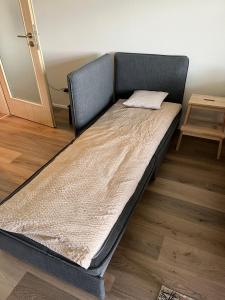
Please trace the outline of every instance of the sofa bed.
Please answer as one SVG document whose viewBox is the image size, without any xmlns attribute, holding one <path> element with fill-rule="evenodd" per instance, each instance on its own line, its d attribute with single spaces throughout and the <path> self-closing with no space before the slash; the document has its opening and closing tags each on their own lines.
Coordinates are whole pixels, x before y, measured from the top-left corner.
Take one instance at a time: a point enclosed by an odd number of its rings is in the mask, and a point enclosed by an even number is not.
<svg viewBox="0 0 225 300">
<path fill-rule="evenodd" d="M 68 75 L 68 83 L 73 124 L 77 138 L 30 178 L 0 205 L 0 248 L 23 260 L 36 266 L 102 299 L 105 297 L 104 274 L 115 250 L 125 230 L 131 215 L 147 184 L 154 178 L 180 120 L 182 103 L 188 67 L 188 57 L 182 56 L 152 55 L 148 54 L 116 53 L 114 56 L 107 54 L 73 72 Z M 168 95 L 160 110 L 156 111 L 140 108 L 126 108 L 121 99 L 126 99 L 136 90 L 166 91 Z"/>
</svg>

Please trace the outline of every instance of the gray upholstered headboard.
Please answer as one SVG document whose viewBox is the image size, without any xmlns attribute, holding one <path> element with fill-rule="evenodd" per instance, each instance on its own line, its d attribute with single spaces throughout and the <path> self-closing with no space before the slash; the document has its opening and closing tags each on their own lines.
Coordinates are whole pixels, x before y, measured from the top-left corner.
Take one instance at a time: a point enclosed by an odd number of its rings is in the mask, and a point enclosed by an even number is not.
<svg viewBox="0 0 225 300">
<path fill-rule="evenodd" d="M 115 53 L 115 95 L 116 99 L 123 98 L 127 98 L 132 94 L 134 90 L 143 90 L 164 91 L 169 93 L 166 101 L 178 102 L 181 103 L 183 99 L 184 90 L 186 81 L 189 59 L 185 56 L 158 55 L 152 54 L 119 53 Z"/>
<path fill-rule="evenodd" d="M 113 104 L 115 93 L 115 99 L 124 98 L 128 98 L 134 90 L 146 90 L 165 91 L 170 94 L 165 101 L 182 102 L 186 80 L 189 61 L 186 56 L 173 56 L 145 54 L 123 53 L 115 53 L 115 70 L 113 75 L 113 57 L 107 54 L 73 72 L 68 75 L 68 83 L 71 105 L 71 111 L 75 132 L 79 135 L 82 131 L 88 127 L 104 112 Z"/>
<path fill-rule="evenodd" d="M 114 80 L 113 69 L 113 57 L 108 54 L 103 56 L 77 70 L 69 74 L 68 75 L 68 85 L 70 98 L 71 108 L 71 112 L 73 123 L 74 128 L 76 135 L 78 135 L 95 121 L 109 106 L 113 104 L 113 84 Z"/>
</svg>

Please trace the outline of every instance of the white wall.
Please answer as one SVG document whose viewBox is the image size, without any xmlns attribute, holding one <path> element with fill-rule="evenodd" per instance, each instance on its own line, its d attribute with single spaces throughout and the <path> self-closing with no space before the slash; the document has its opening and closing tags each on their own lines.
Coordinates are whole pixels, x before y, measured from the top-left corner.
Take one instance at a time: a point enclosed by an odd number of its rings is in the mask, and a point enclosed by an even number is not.
<svg viewBox="0 0 225 300">
<path fill-rule="evenodd" d="M 110 0 L 33 0 L 43 52 L 46 64 L 48 81 L 55 87 L 60 88 L 65 86 L 67 73 L 103 53 L 119 51 L 166 54 L 184 54 L 190 57 L 190 65 L 185 98 L 187 98 L 194 92 L 225 96 L 225 0 L 219 0 Z M 65 104 L 69 99 L 62 93 L 52 91 L 53 102 Z"/>
</svg>

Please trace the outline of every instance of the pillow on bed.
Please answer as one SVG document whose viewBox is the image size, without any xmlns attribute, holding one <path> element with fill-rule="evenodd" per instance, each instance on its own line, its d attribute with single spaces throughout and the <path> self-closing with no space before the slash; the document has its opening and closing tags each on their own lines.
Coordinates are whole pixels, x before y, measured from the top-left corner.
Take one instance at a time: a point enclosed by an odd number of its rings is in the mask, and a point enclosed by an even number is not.
<svg viewBox="0 0 225 300">
<path fill-rule="evenodd" d="M 147 108 L 152 109 L 160 109 L 161 105 L 161 104 L 168 94 L 167 92 L 150 91 L 144 90 L 138 90 L 134 92 L 129 99 L 122 103 L 126 106 L 131 107 Z"/>
</svg>

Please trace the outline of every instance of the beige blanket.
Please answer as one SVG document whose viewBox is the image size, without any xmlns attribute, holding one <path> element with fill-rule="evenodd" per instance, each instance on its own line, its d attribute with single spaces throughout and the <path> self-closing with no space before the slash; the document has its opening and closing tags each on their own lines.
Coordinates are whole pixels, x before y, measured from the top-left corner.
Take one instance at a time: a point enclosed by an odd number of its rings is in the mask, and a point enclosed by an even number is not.
<svg viewBox="0 0 225 300">
<path fill-rule="evenodd" d="M 0 228 L 8 231 L 22 234 L 42 244 L 73 261 L 85 268 L 89 267 L 92 259 L 100 249 L 127 202 L 133 193 L 156 149 L 175 116 L 180 111 L 181 105 L 163 102 L 161 110 L 153 110 L 137 108 L 128 108 L 123 106 L 121 100 L 65 150 L 47 167 L 27 185 L 0 207 Z"/>
</svg>

